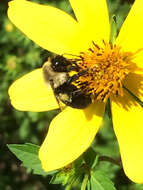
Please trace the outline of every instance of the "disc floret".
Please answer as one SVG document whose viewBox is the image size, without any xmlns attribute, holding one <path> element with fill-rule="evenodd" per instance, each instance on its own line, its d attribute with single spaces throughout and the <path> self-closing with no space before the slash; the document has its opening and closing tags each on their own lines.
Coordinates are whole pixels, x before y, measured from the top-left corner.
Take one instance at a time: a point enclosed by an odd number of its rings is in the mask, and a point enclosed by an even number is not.
<svg viewBox="0 0 143 190">
<path fill-rule="evenodd" d="M 93 47 L 88 50 L 87 52 L 81 53 L 80 57 L 80 61 L 78 62 L 79 66 L 79 72 L 83 71 L 81 70 L 86 70 L 85 74 L 80 76 L 76 82 L 79 88 L 83 88 L 81 89 L 86 92 L 84 93 L 90 94 L 93 100 L 95 99 L 100 100 L 104 102 L 108 99 L 111 94 L 120 95 L 118 96 L 123 96 L 123 82 L 127 75 L 131 72 L 136 68 L 136 64 L 132 61 L 134 57 L 135 53 L 128 52 L 124 52 L 120 46 L 115 46 L 117 45 L 112 46 L 111 44 L 103 42 L 103 47 L 100 47 L 94 43 L 93 42 Z"/>
</svg>

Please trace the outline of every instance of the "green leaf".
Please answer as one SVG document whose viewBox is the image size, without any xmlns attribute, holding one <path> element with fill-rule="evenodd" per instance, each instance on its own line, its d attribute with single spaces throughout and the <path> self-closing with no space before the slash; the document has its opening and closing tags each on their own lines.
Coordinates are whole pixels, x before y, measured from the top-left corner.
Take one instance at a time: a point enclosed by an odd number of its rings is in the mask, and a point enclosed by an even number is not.
<svg viewBox="0 0 143 190">
<path fill-rule="evenodd" d="M 116 17 L 117 16 L 113 15 L 111 21 L 111 28 L 110 41 L 111 44 L 114 45 L 117 35 L 117 28 Z"/>
<path fill-rule="evenodd" d="M 108 177 L 105 173 L 100 170 L 97 170 L 93 172 L 94 171 L 92 171 L 90 179 L 91 189 L 92 190 L 97 190 L 95 189 L 100 190 L 116 190 L 116 188 L 115 188 L 113 183 Z"/>
<path fill-rule="evenodd" d="M 41 164 L 40 159 L 39 161 L 38 155 L 39 149 L 40 147 L 36 145 L 28 143 L 22 145 L 16 144 L 11 144 L 7 145 L 8 147 L 11 151 L 18 159 L 22 161 L 22 166 L 23 166 L 29 170 L 32 170 L 34 174 L 42 175 L 44 176 L 49 175 L 55 172 L 56 171 L 52 172 L 48 172 L 48 173 L 43 170 Z"/>
</svg>

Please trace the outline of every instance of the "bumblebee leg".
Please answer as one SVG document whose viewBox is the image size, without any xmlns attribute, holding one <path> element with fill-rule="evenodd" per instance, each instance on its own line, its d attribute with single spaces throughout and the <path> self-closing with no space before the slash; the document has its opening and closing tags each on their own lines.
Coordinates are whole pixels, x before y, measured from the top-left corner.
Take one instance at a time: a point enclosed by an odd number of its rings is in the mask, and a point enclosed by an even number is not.
<svg viewBox="0 0 143 190">
<path fill-rule="evenodd" d="M 79 73 L 72 75 L 74 76 L 69 77 L 66 83 L 69 84 L 70 84 L 78 79 L 80 78 L 78 77 L 85 75 L 87 72 L 87 70 L 82 70 L 84 71 L 78 72 Z"/>
<path fill-rule="evenodd" d="M 72 66 L 68 68 L 67 67 L 67 72 L 73 71 L 77 71 L 78 72 L 79 71 L 79 67 L 77 66 Z"/>
</svg>

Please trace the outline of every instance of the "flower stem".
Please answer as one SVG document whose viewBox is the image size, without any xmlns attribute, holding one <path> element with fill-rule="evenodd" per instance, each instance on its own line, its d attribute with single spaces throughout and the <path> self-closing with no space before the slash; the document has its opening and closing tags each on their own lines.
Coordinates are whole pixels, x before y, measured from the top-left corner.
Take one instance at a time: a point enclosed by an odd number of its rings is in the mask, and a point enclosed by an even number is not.
<svg viewBox="0 0 143 190">
<path fill-rule="evenodd" d="M 106 161 L 110 162 L 119 166 L 121 166 L 121 164 L 120 160 L 116 160 L 110 157 L 106 156 L 101 156 L 97 159 L 100 161 Z"/>
<path fill-rule="evenodd" d="M 82 183 L 81 190 L 86 190 L 86 188 L 88 181 L 89 174 L 87 172 L 84 176 L 84 178 Z"/>
</svg>

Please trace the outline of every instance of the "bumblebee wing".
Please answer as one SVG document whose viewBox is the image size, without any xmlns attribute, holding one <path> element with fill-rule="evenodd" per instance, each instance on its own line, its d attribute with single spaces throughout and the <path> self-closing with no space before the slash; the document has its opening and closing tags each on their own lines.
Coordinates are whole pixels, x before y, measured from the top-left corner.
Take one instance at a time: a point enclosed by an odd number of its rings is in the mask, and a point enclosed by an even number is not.
<svg viewBox="0 0 143 190">
<path fill-rule="evenodd" d="M 51 87 L 53 91 L 53 93 L 58 104 L 60 110 L 63 111 L 64 108 L 62 103 L 59 99 L 59 98 L 55 93 L 53 85 L 53 81 L 51 81 L 53 80 L 49 81 Z"/>
<path fill-rule="evenodd" d="M 63 111 L 64 109 L 64 107 L 62 103 L 56 95 L 54 94 L 56 100 L 58 104 L 60 110 Z"/>
<path fill-rule="evenodd" d="M 43 73 L 44 79 L 47 85 L 50 85 L 53 91 L 53 93 L 58 104 L 60 110 L 62 111 L 64 108 L 64 107 L 58 97 L 55 93 L 54 89 L 54 85 L 53 80 L 52 80 L 49 78 L 47 70 L 50 64 L 50 62 L 46 62 L 43 66 Z"/>
</svg>

